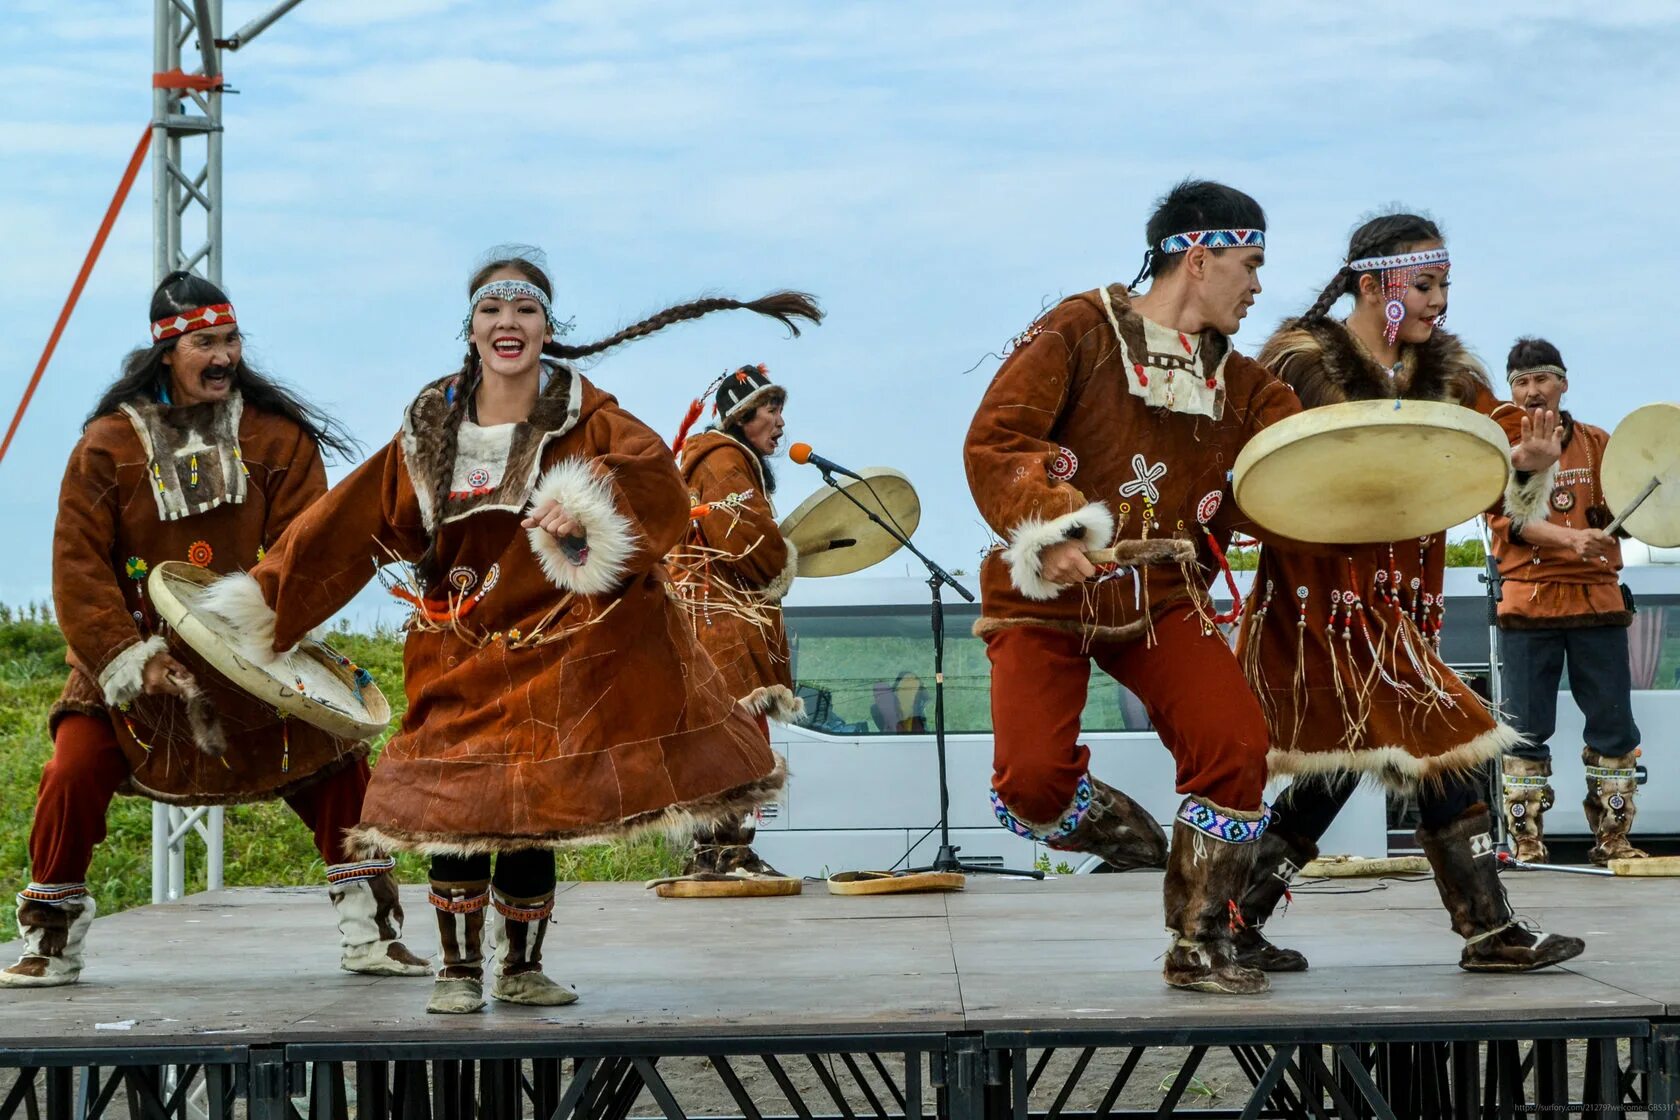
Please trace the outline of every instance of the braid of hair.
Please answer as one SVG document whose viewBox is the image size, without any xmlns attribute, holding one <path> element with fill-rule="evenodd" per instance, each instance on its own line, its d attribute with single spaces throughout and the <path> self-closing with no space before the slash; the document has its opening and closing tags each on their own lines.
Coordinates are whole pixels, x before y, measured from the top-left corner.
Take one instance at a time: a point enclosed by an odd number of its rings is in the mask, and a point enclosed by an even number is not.
<svg viewBox="0 0 1680 1120">
<path fill-rule="evenodd" d="M 1345 264 L 1326 286 L 1315 301 L 1300 317 L 1302 322 L 1316 322 L 1324 319 L 1340 297 L 1352 290 L 1353 273 Z"/>
<path fill-rule="evenodd" d="M 750 302 L 721 297 L 701 299 L 670 307 L 596 342 L 579 346 L 570 346 L 552 342 L 544 346 L 544 354 L 564 359 L 582 358 L 601 353 L 631 340 L 647 336 L 674 324 L 695 319 L 722 310 L 745 309 L 779 320 L 796 338 L 800 333 L 798 319 L 820 324 L 824 315 L 811 295 L 792 291 L 777 291 Z"/>
<path fill-rule="evenodd" d="M 445 508 L 451 492 L 460 430 L 480 377 L 478 356 L 469 343 L 468 352 L 454 382 L 454 395 L 442 423 L 440 460 L 438 475 L 433 484 L 432 505 L 434 512 L 434 526 L 425 552 L 416 566 L 423 588 L 429 587 L 439 576 L 438 540 L 443 522 Z"/>
</svg>

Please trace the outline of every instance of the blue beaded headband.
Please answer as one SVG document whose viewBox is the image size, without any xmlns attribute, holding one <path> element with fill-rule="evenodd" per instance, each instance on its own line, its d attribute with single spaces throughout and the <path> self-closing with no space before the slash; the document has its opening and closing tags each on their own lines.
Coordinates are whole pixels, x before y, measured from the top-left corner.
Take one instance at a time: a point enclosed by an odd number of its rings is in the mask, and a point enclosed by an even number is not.
<svg viewBox="0 0 1680 1120">
<path fill-rule="evenodd" d="M 1161 252 L 1171 254 L 1185 252 L 1194 247 L 1201 246 L 1211 249 L 1245 247 L 1265 247 L 1264 231 L 1255 229 L 1215 229 L 1174 234 L 1161 241 L 1159 247 Z"/>
<path fill-rule="evenodd" d="M 475 291 L 470 298 L 468 315 L 464 321 L 459 337 L 464 340 L 470 339 L 472 315 L 481 301 L 490 298 L 509 300 L 520 298 L 529 298 L 539 303 L 543 309 L 550 329 L 556 338 L 563 336 L 573 328 L 573 322 L 569 320 L 563 323 L 557 319 L 548 296 L 542 289 L 534 284 L 524 280 L 502 279 L 485 284 Z"/>
</svg>

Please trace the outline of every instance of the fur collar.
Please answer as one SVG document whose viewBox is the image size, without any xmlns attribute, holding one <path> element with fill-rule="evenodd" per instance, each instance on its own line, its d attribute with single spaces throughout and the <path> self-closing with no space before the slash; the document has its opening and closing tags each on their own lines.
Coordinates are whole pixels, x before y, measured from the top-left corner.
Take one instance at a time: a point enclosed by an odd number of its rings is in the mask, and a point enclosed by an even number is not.
<svg viewBox="0 0 1680 1120">
<path fill-rule="evenodd" d="M 239 432 L 243 406 L 241 395 L 233 391 L 225 401 L 178 407 L 147 401 L 124 402 L 119 408 L 130 422 L 146 454 L 153 495 L 161 521 L 173 521 L 207 512 L 226 504 L 241 504 L 245 498 L 247 470 L 241 455 Z"/>
<path fill-rule="evenodd" d="M 401 437 L 407 468 L 416 491 L 426 529 L 435 533 L 439 519 L 434 506 L 438 480 L 448 471 L 451 486 L 441 521 L 446 523 L 487 511 L 518 512 L 524 508 L 542 470 L 543 453 L 548 444 L 572 430 L 584 414 L 585 382 L 571 365 L 545 360 L 546 383 L 528 419 L 518 423 L 482 426 L 463 420 L 452 462 L 448 460 L 442 435 L 451 405 L 449 395 L 457 375 L 442 378 L 425 387 L 406 410 Z"/>
<path fill-rule="evenodd" d="M 1426 343 L 1401 347 L 1401 369 L 1393 379 L 1342 321 L 1327 318 L 1305 323 L 1299 319 L 1286 320 L 1268 341 L 1257 359 L 1294 389 L 1306 409 L 1354 400 L 1387 399 L 1397 395 L 1405 399 L 1441 401 L 1469 405 L 1476 399 L 1479 389 L 1492 389 L 1485 369 L 1455 335 L 1437 328 Z"/>
</svg>

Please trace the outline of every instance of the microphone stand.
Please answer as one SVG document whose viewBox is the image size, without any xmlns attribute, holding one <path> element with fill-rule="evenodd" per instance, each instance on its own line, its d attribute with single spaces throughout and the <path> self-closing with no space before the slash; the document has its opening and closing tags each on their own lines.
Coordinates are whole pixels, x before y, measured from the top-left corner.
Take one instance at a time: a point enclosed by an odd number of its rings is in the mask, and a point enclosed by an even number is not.
<svg viewBox="0 0 1680 1120">
<path fill-rule="evenodd" d="M 819 467 L 824 483 L 838 492 L 865 514 L 869 520 L 921 561 L 928 573 L 927 583 L 931 593 L 930 624 L 933 638 L 935 681 L 935 732 L 939 779 L 940 810 L 939 821 L 940 845 L 931 863 L 927 866 L 908 869 L 910 873 L 936 872 L 1014 875 L 1042 879 L 1045 874 L 1037 870 L 1024 871 L 966 863 L 957 858 L 960 848 L 951 844 L 949 820 L 950 803 L 945 732 L 943 659 L 944 635 L 943 586 L 948 585 L 968 602 L 974 602 L 974 596 L 941 567 L 924 554 L 894 525 L 890 525 L 835 480 L 829 468 Z"/>
<path fill-rule="evenodd" d="M 1500 573 L 1492 545 L 1492 534 L 1483 519 L 1480 528 L 1480 538 L 1484 547 L 1484 571 L 1477 577 L 1487 588 L 1487 620 L 1489 631 L 1489 680 L 1488 691 L 1490 707 L 1497 717 L 1504 701 L 1502 675 L 1502 641 L 1498 625 L 1498 605 L 1502 598 L 1504 577 Z M 1503 806 L 1503 781 L 1500 772 L 1488 775 L 1488 803 Z M 1502 811 L 1495 815 L 1495 834 L 1501 840 L 1505 840 L 1505 817 Z"/>
</svg>

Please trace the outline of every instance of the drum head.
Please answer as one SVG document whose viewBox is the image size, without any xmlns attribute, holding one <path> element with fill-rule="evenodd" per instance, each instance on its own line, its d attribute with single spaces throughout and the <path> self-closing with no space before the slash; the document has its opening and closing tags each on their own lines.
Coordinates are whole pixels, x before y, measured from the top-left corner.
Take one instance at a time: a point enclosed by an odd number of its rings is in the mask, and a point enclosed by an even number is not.
<svg viewBox="0 0 1680 1120">
<path fill-rule="evenodd" d="M 1349 402 L 1310 409 L 1271 426 L 1252 439 L 1237 458 L 1231 482 L 1238 507 L 1265 529 L 1303 542 L 1341 544 L 1378 543 L 1437 533 L 1478 516 L 1501 496 L 1509 474 L 1509 444 L 1498 423 L 1466 407 L 1442 402 L 1378 400 Z"/>
<path fill-rule="evenodd" d="M 172 633 L 241 690 L 274 707 L 279 713 L 300 719 L 342 739 L 359 741 L 374 737 L 386 728 L 391 716 L 389 705 L 377 686 L 366 678 L 358 685 L 354 666 L 319 642 L 307 638 L 295 651 L 268 667 L 257 666 L 239 656 L 225 639 L 231 628 L 226 621 L 199 606 L 205 590 L 219 575 L 186 562 L 170 561 L 156 564 L 147 582 L 148 591 L 160 616 L 168 623 Z"/>
<path fill-rule="evenodd" d="M 1613 514 L 1621 514 L 1655 477 L 1660 484 L 1624 522 L 1622 527 L 1633 537 L 1653 547 L 1680 547 L 1680 403 L 1654 403 L 1635 410 L 1616 426 L 1605 452 L 1601 470 L 1604 496 Z"/>
<path fill-rule="evenodd" d="M 877 525 L 850 499 L 855 499 L 890 525 L 895 526 L 909 539 L 919 525 L 920 502 L 910 480 L 901 472 L 885 467 L 866 467 L 859 471 L 864 480 L 844 480 L 844 494 L 826 486 L 809 497 L 780 523 L 781 533 L 799 549 L 798 577 L 835 576 L 859 571 L 883 560 L 899 549 L 900 543 Z"/>
</svg>

